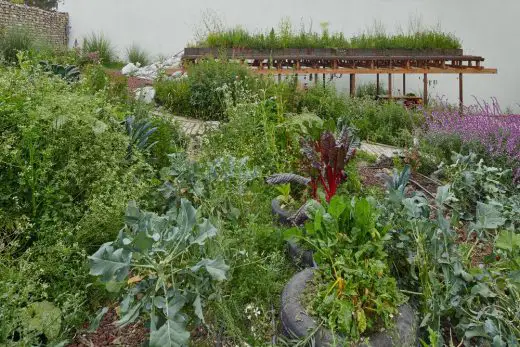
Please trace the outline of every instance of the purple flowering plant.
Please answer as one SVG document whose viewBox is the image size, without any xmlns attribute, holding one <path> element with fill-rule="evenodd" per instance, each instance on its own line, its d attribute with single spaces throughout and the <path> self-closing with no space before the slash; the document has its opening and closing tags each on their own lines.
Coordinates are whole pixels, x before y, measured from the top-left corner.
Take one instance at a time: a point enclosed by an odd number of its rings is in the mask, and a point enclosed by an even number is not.
<svg viewBox="0 0 520 347">
<path fill-rule="evenodd" d="M 520 182 L 520 115 L 516 114 L 507 114 L 502 111 L 497 100 L 494 97 L 490 103 L 476 101 L 476 104 L 463 109 L 462 113 L 457 109 L 444 105 L 426 113 L 425 131 L 429 135 L 454 135 L 459 137 L 462 143 L 471 144 L 477 144 L 490 159 L 502 162 L 513 170 L 514 178 L 516 182 Z"/>
</svg>

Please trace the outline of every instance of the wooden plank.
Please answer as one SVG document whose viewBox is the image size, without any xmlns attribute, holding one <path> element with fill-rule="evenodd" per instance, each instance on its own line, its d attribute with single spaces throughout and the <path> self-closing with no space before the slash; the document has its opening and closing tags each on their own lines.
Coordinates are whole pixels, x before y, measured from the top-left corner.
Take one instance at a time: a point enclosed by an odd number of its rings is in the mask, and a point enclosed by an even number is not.
<svg viewBox="0 0 520 347">
<path fill-rule="evenodd" d="M 402 94 L 405 95 L 406 95 L 406 74 L 403 74 L 403 87 Z"/>
<path fill-rule="evenodd" d="M 408 69 L 404 68 L 380 68 L 376 69 L 358 68 L 354 69 L 350 68 L 346 68 L 330 69 L 326 68 L 320 69 L 315 69 L 310 68 L 306 69 L 261 70 L 253 69 L 251 70 L 263 74 L 275 73 L 279 73 L 288 75 L 297 74 L 320 73 L 340 75 L 345 74 L 386 74 L 390 73 L 395 74 L 458 74 L 462 73 L 467 74 L 497 74 L 498 70 L 495 68 L 448 68 L 444 69 L 440 68 L 412 68 Z"/>
<path fill-rule="evenodd" d="M 424 105 L 427 105 L 428 103 L 428 74 L 426 73 L 424 73 L 423 80 L 424 87 L 423 96 L 424 102 L 423 100 Z"/>
<path fill-rule="evenodd" d="M 350 96 L 353 97 L 355 96 L 356 90 L 356 75 L 354 74 L 350 74 Z"/>
</svg>

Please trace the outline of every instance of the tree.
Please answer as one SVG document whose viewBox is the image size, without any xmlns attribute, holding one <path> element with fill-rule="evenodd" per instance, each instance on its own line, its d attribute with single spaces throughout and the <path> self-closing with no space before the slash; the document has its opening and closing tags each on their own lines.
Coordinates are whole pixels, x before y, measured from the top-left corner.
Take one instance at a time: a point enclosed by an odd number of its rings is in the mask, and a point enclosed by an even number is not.
<svg viewBox="0 0 520 347">
<path fill-rule="evenodd" d="M 57 9 L 59 1 L 61 0 L 11 0 L 12 3 L 23 4 L 30 6 L 36 7 L 47 10 L 53 10 Z"/>
</svg>

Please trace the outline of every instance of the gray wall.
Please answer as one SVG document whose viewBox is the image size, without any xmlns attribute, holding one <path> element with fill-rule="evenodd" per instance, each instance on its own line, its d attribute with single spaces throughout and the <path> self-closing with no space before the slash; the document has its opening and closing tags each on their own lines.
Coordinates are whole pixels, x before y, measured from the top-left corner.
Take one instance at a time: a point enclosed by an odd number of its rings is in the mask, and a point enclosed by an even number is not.
<svg viewBox="0 0 520 347">
<path fill-rule="evenodd" d="M 307 0 L 264 0 L 260 1 L 242 0 L 73 0 L 65 0 L 60 9 L 70 13 L 71 27 L 71 42 L 93 31 L 105 33 L 117 45 L 121 52 L 134 41 L 155 54 L 172 54 L 181 50 L 187 42 L 193 40 L 194 33 L 200 25 L 203 11 L 213 9 L 230 25 L 240 24 L 253 31 L 276 26 L 282 17 L 288 17 L 297 28 L 301 20 L 309 23 L 312 18 L 314 30 L 319 30 L 319 22 L 328 21 L 332 31 L 343 31 L 348 35 L 357 33 L 378 20 L 391 31 L 398 25 L 406 27 L 411 17 L 422 17 L 424 23 L 431 25 L 441 24 L 444 30 L 452 32 L 462 39 L 465 52 L 485 56 L 485 66 L 499 68 L 499 75 L 465 75 L 465 95 L 466 103 L 472 102 L 472 96 L 482 99 L 498 98 L 503 108 L 510 107 L 520 112 L 520 93 L 517 86 L 520 80 L 520 62 L 516 58 L 520 53 L 520 24 L 520 0 L 327 0 L 318 2 Z M 430 92 L 434 96 L 446 96 L 451 102 L 455 102 L 458 94 L 457 76 L 433 75 L 429 78 L 438 82 Z M 419 76 L 412 75 L 407 78 L 407 89 L 419 91 L 422 84 Z M 347 76 L 337 82 L 341 90 L 348 90 Z M 401 84 L 400 76 L 394 76 L 395 93 Z"/>
</svg>

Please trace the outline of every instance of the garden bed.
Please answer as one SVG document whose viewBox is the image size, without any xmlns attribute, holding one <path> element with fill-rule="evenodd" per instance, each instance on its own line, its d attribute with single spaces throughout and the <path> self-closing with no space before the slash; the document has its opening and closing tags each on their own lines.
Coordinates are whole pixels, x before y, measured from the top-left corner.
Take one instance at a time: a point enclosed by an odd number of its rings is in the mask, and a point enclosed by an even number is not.
<svg viewBox="0 0 520 347">
<path fill-rule="evenodd" d="M 197 59 L 207 57 L 219 58 L 223 56 L 236 59 L 287 59 L 310 58 L 317 58 L 338 59 L 368 57 L 380 57 L 384 58 L 393 57 L 406 57 L 410 59 L 418 57 L 441 57 L 455 59 L 463 57 L 463 49 L 457 49 L 375 49 L 355 48 L 347 49 L 325 48 L 301 48 L 267 49 L 233 48 L 222 49 L 222 48 L 193 47 L 184 48 L 184 55 L 183 59 Z"/>
</svg>

